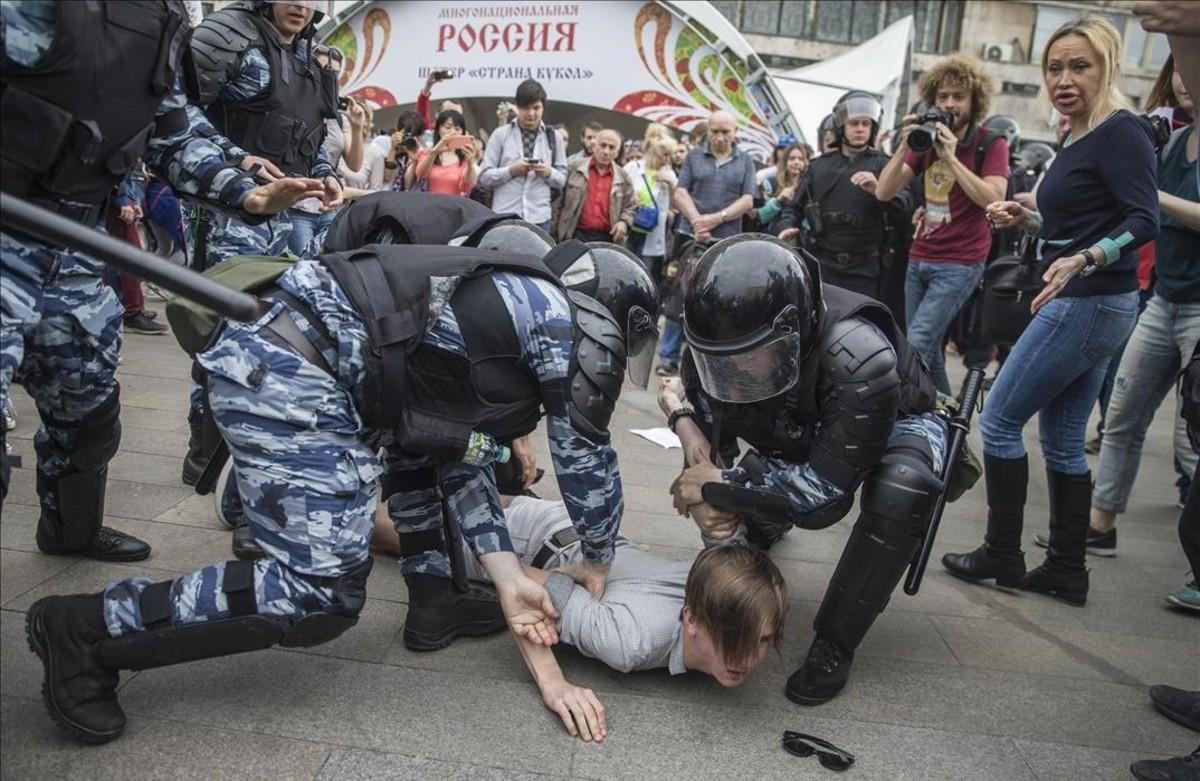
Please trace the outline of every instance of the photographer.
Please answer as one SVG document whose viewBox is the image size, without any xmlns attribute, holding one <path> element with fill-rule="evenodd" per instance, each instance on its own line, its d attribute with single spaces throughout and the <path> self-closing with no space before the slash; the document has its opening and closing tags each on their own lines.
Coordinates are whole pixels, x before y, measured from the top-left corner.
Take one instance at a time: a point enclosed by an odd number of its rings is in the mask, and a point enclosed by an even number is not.
<svg viewBox="0 0 1200 781">
<path fill-rule="evenodd" d="M 1083 446 L 1088 416 L 1098 397 L 1108 361 L 1133 329 L 1137 307 L 1136 249 L 1157 234 L 1159 201 L 1153 143 L 1148 126 L 1129 111 L 1119 88 L 1122 46 L 1117 31 L 1104 18 L 1088 16 L 1062 26 L 1051 35 L 1042 59 L 1045 93 L 1070 126 L 1058 156 L 1038 189 L 1039 214 L 1008 200 L 988 205 L 988 217 L 1000 228 L 1019 227 L 1040 239 L 1044 289 L 1032 300 L 1033 317 L 997 375 L 981 419 L 988 507 L 987 531 L 983 545 L 969 553 L 944 555 L 943 564 L 953 575 L 972 582 L 994 579 L 998 585 L 1049 595 L 1075 606 L 1085 605 L 1090 584 L 1085 561 L 1092 487 Z M 1029 465 L 1021 431 L 1035 414 L 1039 419 L 1051 510 L 1047 558 L 1042 565 L 1026 573 L 1021 541 Z"/>
<path fill-rule="evenodd" d="M 384 183 L 391 183 L 393 190 L 401 191 L 405 189 L 406 176 L 408 168 L 414 161 L 420 148 L 420 135 L 424 132 L 425 122 L 419 113 L 405 110 L 398 118 L 396 128 L 390 137 L 384 164 Z"/>
<path fill-rule="evenodd" d="M 492 191 L 492 208 L 498 212 L 514 213 L 550 233 L 551 227 L 551 203 L 553 191 L 562 189 L 566 182 L 566 156 L 557 134 L 542 122 L 546 97 L 545 89 L 536 80 L 527 79 L 519 85 L 515 95 L 516 119 L 503 125 L 493 132 L 489 139 L 479 177 L 480 185 Z"/>
<path fill-rule="evenodd" d="M 432 148 L 418 153 L 417 162 L 407 173 L 406 189 L 465 196 L 474 188 L 477 177 L 475 158 L 476 143 L 471 135 L 467 133 L 465 119 L 459 111 L 445 109 L 438 115 L 435 127 Z"/>
<path fill-rule="evenodd" d="M 992 239 L 984 207 L 1004 198 L 1009 170 L 1009 149 L 1003 137 L 986 131 L 977 124 L 987 116 L 993 84 L 978 59 L 958 54 L 943 58 L 922 75 L 918 88 L 925 104 L 935 106 L 922 116 L 906 115 L 896 151 L 881 174 L 874 194 L 882 202 L 896 197 L 918 174 L 924 174 L 925 206 L 909 256 L 905 290 L 908 338 L 930 367 L 939 391 L 951 393 L 944 365 L 943 342 L 947 327 L 980 281 Z"/>
<path fill-rule="evenodd" d="M 834 109 L 834 130 L 838 148 L 814 160 L 790 204 L 779 217 L 779 238 L 786 241 L 799 234 L 807 218 L 804 242 L 821 261 L 822 281 L 878 299 L 888 256 L 885 214 L 890 209 L 898 221 L 906 222 L 910 204 L 907 191 L 903 190 L 886 204 L 876 199 L 877 178 L 887 162 L 887 157 L 873 148 L 883 110 L 878 98 L 868 92 L 852 91 L 841 98 Z"/>
</svg>

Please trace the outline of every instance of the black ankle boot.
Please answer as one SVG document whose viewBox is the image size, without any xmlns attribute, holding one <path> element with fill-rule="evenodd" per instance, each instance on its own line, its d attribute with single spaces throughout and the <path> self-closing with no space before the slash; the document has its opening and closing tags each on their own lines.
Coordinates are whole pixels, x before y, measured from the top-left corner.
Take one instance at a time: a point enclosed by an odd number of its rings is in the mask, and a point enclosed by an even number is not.
<svg viewBox="0 0 1200 781">
<path fill-rule="evenodd" d="M 1085 564 L 1087 536 L 1091 504 L 1091 488 L 1090 473 L 1073 475 L 1047 470 L 1050 505 L 1050 537 L 1045 562 L 1027 574 L 1017 585 L 1018 589 L 1049 595 L 1074 606 L 1085 606 L 1089 585 L 1088 571 Z"/>
<path fill-rule="evenodd" d="M 1028 480 L 1028 460 L 1026 456 L 1016 459 L 1003 459 L 985 454 L 984 458 L 988 511 L 988 522 L 984 545 L 968 553 L 946 553 L 942 559 L 943 566 L 953 575 L 967 581 L 974 582 L 995 579 L 997 586 L 1015 587 L 1025 573 L 1024 557 L 1020 545 Z"/>
<path fill-rule="evenodd" d="M 817 635 L 812 644 L 803 665 L 790 676 L 787 682 L 785 693 L 788 699 L 798 704 L 809 706 L 822 704 L 836 696 L 846 686 L 854 654 L 844 649 L 832 639 Z"/>
<path fill-rule="evenodd" d="M 51 718 L 68 732 L 84 742 L 100 744 L 116 738 L 124 728 L 126 720 L 116 696 L 119 673 L 100 664 L 96 644 L 109 637 L 104 620 L 102 594 L 45 597 L 30 606 L 26 620 L 27 637 L 30 648 L 42 661 L 44 669 L 43 700 Z"/>
<path fill-rule="evenodd" d="M 37 478 L 37 489 L 40 499 L 41 511 L 35 537 L 40 552 L 51 555 L 74 555 L 102 561 L 127 562 L 145 560 L 151 553 L 150 545 L 135 537 L 102 525 L 106 491 L 107 465 L 98 469 L 83 471 L 71 471 L 55 479 L 46 479 L 39 470 Z"/>
<path fill-rule="evenodd" d="M 412 651 L 430 651 L 448 647 L 458 635 L 481 636 L 503 630 L 508 626 L 497 597 L 486 591 L 473 587 L 464 592 L 457 591 L 451 579 L 427 574 L 411 574 L 404 576 L 408 589 L 409 601 L 403 636 L 405 646 Z"/>
</svg>

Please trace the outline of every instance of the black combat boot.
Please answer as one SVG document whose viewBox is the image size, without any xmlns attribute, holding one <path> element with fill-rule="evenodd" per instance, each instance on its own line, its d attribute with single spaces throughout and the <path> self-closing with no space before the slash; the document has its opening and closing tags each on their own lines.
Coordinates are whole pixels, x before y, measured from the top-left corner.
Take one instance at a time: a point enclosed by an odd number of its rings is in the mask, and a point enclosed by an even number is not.
<svg viewBox="0 0 1200 781">
<path fill-rule="evenodd" d="M 1042 565 L 1027 573 L 1017 584 L 1018 589 L 1049 595 L 1074 606 L 1085 606 L 1089 584 L 1088 572 L 1085 564 L 1086 546 L 1091 504 L 1091 486 L 1090 473 L 1073 475 L 1047 470 L 1050 505 L 1050 538 L 1045 561 Z"/>
<path fill-rule="evenodd" d="M 1023 525 L 1023 512 L 1027 497 L 1028 469 L 1027 455 L 1017 459 L 1004 459 L 984 454 L 988 515 L 987 529 L 984 545 L 968 553 L 946 553 L 942 559 L 943 566 L 953 575 L 970 583 L 994 579 L 1000 587 L 1015 587 L 1025 574 L 1025 563 L 1020 541 Z"/>
<path fill-rule="evenodd" d="M 830 700 L 842 690 L 847 682 L 854 653 L 847 650 L 834 640 L 818 634 L 814 639 L 803 664 L 788 678 L 785 693 L 789 700 L 802 705 L 818 705 Z"/>
<path fill-rule="evenodd" d="M 481 636 L 504 630 L 507 623 L 497 597 L 484 590 L 472 587 L 463 592 L 458 591 L 451 579 L 427 574 L 404 575 L 408 590 L 409 601 L 403 636 L 405 646 L 412 651 L 432 651 L 447 647 L 458 635 Z"/>
<path fill-rule="evenodd" d="M 71 734 L 84 742 L 100 744 L 120 736 L 127 720 L 116 698 L 116 687 L 119 681 L 119 673 L 100 664 L 98 644 L 109 637 L 104 619 L 102 594 L 45 597 L 34 603 L 28 611 L 26 622 L 27 639 L 31 649 L 41 659 L 44 668 L 43 699 L 52 719 Z"/>
<path fill-rule="evenodd" d="M 101 525 L 106 491 L 107 465 L 96 469 L 81 471 L 72 471 L 54 480 L 47 479 L 38 473 L 37 488 L 41 501 L 41 513 L 36 532 L 36 544 L 43 553 L 54 555 L 75 555 L 103 561 L 126 562 L 145 560 L 151 553 L 151 547 L 141 539 Z"/>
</svg>

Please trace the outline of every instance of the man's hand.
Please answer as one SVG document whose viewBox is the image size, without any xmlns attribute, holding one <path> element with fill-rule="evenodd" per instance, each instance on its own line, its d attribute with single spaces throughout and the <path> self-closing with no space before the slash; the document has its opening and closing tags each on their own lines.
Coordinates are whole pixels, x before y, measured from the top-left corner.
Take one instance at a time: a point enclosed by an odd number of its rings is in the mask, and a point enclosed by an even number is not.
<svg viewBox="0 0 1200 781">
<path fill-rule="evenodd" d="M 727 539 L 735 534 L 740 522 L 736 513 L 718 508 L 706 502 L 703 502 L 690 508 L 690 515 L 697 526 L 706 537 L 717 540 Z"/>
<path fill-rule="evenodd" d="M 326 192 L 324 183 L 317 179 L 305 178 L 281 178 L 270 183 L 256 187 L 247 194 L 241 205 L 243 210 L 252 215 L 274 215 L 291 207 L 300 201 L 311 197 L 324 198 Z"/>
<path fill-rule="evenodd" d="M 528 490 L 534 483 L 537 471 L 537 465 L 529 434 L 513 440 L 511 444 L 512 453 L 518 459 L 522 469 L 522 490 Z"/>
<path fill-rule="evenodd" d="M 525 176 L 532 168 L 529 162 L 523 158 L 521 158 L 508 165 L 508 171 L 513 178 Z"/>
<path fill-rule="evenodd" d="M 897 154 L 902 151 L 906 153 L 909 151 L 908 144 L 908 140 L 911 133 L 917 126 L 917 116 L 914 114 L 907 114 L 902 119 L 902 124 L 895 150 L 892 154 Z"/>
<path fill-rule="evenodd" d="M 686 389 L 680 377 L 665 377 L 660 379 L 657 395 L 657 401 L 664 415 L 668 416 L 686 403 Z"/>
<path fill-rule="evenodd" d="M 243 170 L 248 171 L 257 165 L 259 169 L 255 174 L 255 178 L 261 181 L 269 183 L 284 178 L 285 174 L 275 165 L 268 160 L 262 157 L 253 155 L 245 155 L 238 166 Z"/>
<path fill-rule="evenodd" d="M 536 645 L 551 646 L 559 641 L 555 624 L 558 614 L 544 588 L 521 572 L 495 584 L 502 610 L 513 633 Z"/>
<path fill-rule="evenodd" d="M 134 204 L 119 207 L 118 214 L 120 220 L 127 224 L 132 224 L 137 220 L 142 218 L 142 211 L 140 207 Z"/>
<path fill-rule="evenodd" d="M 784 230 L 779 233 L 777 238 L 782 241 L 788 241 L 799 235 L 800 229 L 797 227 L 792 227 Z"/>
<path fill-rule="evenodd" d="M 530 169 L 537 175 L 543 178 L 547 178 L 552 174 L 553 170 L 549 162 L 542 161 L 530 166 Z"/>
<path fill-rule="evenodd" d="M 1139 0 L 1132 5 L 1133 14 L 1141 18 L 1141 25 L 1146 32 L 1155 32 L 1186 37 L 1200 37 L 1200 15 L 1193 0 Z"/>
<path fill-rule="evenodd" d="M 592 690 L 576 686 L 560 676 L 555 680 L 548 681 L 540 686 L 543 701 L 547 708 L 559 716 L 570 735 L 580 737 L 587 742 L 600 742 L 607 736 L 606 715 L 604 707 L 599 701 Z"/>
<path fill-rule="evenodd" d="M 699 451 L 694 454 L 693 465 L 685 468 L 672 484 L 670 488 L 675 508 L 680 515 L 687 515 L 690 507 L 703 503 L 702 488 L 705 483 L 722 481 L 722 470 L 713 464 L 706 453 Z"/>
<path fill-rule="evenodd" d="M 869 193 L 874 194 L 878 185 L 878 180 L 874 173 L 867 171 L 858 171 L 850 177 L 851 183 Z"/>
<path fill-rule="evenodd" d="M 579 561 L 559 568 L 556 570 L 570 577 L 578 584 L 584 587 L 594 597 L 598 599 L 603 596 L 606 584 L 606 580 L 609 570 L 609 564 L 600 564 L 584 561 Z"/>
<path fill-rule="evenodd" d="M 721 223 L 719 214 L 702 214 L 696 219 L 692 221 L 692 225 L 697 234 L 702 232 L 709 233 Z"/>
<path fill-rule="evenodd" d="M 324 180 L 322 197 L 323 205 L 321 211 L 326 212 L 334 210 L 343 205 L 343 192 L 340 182 L 336 176 L 327 176 Z"/>
<path fill-rule="evenodd" d="M 937 137 L 935 143 L 935 150 L 939 159 L 948 163 L 952 161 L 955 157 L 958 142 L 957 138 L 951 130 L 943 124 L 939 122 L 935 124 L 937 132 Z"/>
<path fill-rule="evenodd" d="M 613 243 L 620 245 L 625 243 L 628 232 L 628 227 L 624 221 L 618 221 L 612 228 L 610 233 Z"/>
</svg>

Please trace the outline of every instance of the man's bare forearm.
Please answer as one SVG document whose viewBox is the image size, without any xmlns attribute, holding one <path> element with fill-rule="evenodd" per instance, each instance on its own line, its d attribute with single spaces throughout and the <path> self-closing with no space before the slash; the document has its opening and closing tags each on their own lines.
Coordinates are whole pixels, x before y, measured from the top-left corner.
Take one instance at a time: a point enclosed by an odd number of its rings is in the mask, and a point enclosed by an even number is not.
<svg viewBox="0 0 1200 781">
<path fill-rule="evenodd" d="M 675 425 L 675 433 L 679 438 L 684 451 L 685 461 L 689 467 L 701 461 L 707 456 L 710 448 L 710 442 L 691 417 L 679 417 Z"/>
<path fill-rule="evenodd" d="M 701 217 L 689 193 L 683 188 L 677 187 L 674 192 L 673 200 L 675 205 L 682 214 L 692 223 Z"/>
<path fill-rule="evenodd" d="M 878 201 L 889 201 L 899 193 L 908 183 L 906 175 L 904 160 L 907 152 L 907 147 L 902 146 L 891 158 L 879 174 L 875 194 Z"/>
</svg>

